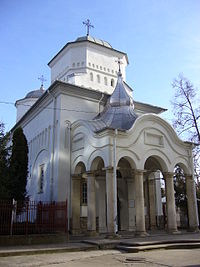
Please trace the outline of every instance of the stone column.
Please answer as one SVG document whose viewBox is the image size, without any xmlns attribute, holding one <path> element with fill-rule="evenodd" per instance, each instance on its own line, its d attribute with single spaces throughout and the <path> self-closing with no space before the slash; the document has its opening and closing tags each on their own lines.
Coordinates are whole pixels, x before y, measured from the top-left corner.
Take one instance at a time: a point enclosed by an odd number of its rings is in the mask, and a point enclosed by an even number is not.
<svg viewBox="0 0 200 267">
<path fill-rule="evenodd" d="M 96 194 L 95 183 L 95 177 L 94 173 L 90 172 L 87 172 L 87 185 L 88 209 L 88 220 L 87 224 L 88 230 L 89 235 L 96 235 L 96 197 L 95 192 Z"/>
<path fill-rule="evenodd" d="M 75 234 L 80 234 L 80 185 L 81 177 L 77 175 L 73 175 L 75 176 L 72 176 L 72 234 L 77 235 Z"/>
<path fill-rule="evenodd" d="M 140 235 L 146 235 L 145 223 L 144 204 L 144 200 L 143 181 L 143 172 L 145 171 L 140 170 L 136 170 L 135 173 L 135 189 L 136 187 L 135 194 L 135 199 L 136 217 L 136 233 Z"/>
<path fill-rule="evenodd" d="M 135 231 L 136 228 L 135 223 L 135 199 L 134 188 L 135 190 L 134 185 L 134 177 L 133 177 L 129 179 L 127 179 L 128 193 L 128 208 L 129 222 L 128 227 L 129 231 Z"/>
<path fill-rule="evenodd" d="M 106 188 L 107 206 L 107 229 L 108 235 L 115 235 L 115 226 L 117 222 L 117 218 L 115 218 L 115 211 L 114 213 L 115 206 L 114 191 L 114 178 L 113 169 L 112 167 L 110 168 L 105 168 L 106 172 Z"/>
<path fill-rule="evenodd" d="M 194 184 L 194 180 L 192 175 L 186 175 L 186 188 L 187 198 L 189 223 L 189 227 L 190 231 L 198 231 L 198 218 L 197 207 L 196 192 Z"/>
<path fill-rule="evenodd" d="M 148 185 L 149 201 L 149 205 L 150 227 L 151 230 L 156 229 L 156 198 L 155 181 L 155 173 L 151 173 L 148 178 Z"/>
<path fill-rule="evenodd" d="M 175 233 L 177 232 L 177 228 L 176 213 L 175 202 L 175 198 L 174 194 L 175 194 L 174 190 L 173 175 L 175 174 L 171 173 L 165 173 L 163 174 L 164 176 L 166 188 L 166 194 L 167 218 L 167 228 L 168 232 Z"/>
<path fill-rule="evenodd" d="M 107 231 L 106 226 L 106 192 L 105 177 L 98 177 L 97 181 L 98 181 L 99 186 L 98 193 L 98 204 L 99 222 L 99 233 L 105 233 Z"/>
</svg>

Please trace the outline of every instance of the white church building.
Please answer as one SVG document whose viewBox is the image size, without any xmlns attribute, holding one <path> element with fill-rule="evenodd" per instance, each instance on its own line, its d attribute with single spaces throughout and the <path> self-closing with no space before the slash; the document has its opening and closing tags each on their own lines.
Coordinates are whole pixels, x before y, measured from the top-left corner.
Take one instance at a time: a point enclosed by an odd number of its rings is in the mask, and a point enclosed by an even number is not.
<svg viewBox="0 0 200 267">
<path fill-rule="evenodd" d="M 27 191 L 31 200 L 42 201 L 68 201 L 69 228 L 72 234 L 78 234 L 85 233 L 89 235 L 104 233 L 113 235 L 119 230 L 145 235 L 147 230 L 161 228 L 163 213 L 161 191 L 161 176 L 165 185 L 167 229 L 170 232 L 177 232 L 177 226 L 173 179 L 174 168 L 178 164 L 183 168 L 186 179 L 188 206 L 189 229 L 194 231 L 198 229 L 198 220 L 194 182 L 192 150 L 192 144 L 180 140 L 171 126 L 159 116 L 166 109 L 134 101 L 131 88 L 126 84 L 126 67 L 129 63 L 127 54 L 113 48 L 109 43 L 87 35 L 65 45 L 48 64 L 51 70 L 51 86 L 45 91 L 42 85 L 39 90 L 31 91 L 22 99 L 16 101 L 17 115 L 17 121 L 12 131 L 21 126 L 27 138 L 29 149 L 29 173 L 27 185 Z"/>
</svg>

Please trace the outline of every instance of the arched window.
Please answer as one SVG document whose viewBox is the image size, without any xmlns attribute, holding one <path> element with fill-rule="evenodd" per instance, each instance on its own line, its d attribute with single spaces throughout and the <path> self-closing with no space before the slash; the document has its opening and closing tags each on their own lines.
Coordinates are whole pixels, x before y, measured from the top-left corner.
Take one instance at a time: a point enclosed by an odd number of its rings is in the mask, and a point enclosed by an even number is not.
<svg viewBox="0 0 200 267">
<path fill-rule="evenodd" d="M 93 73 L 90 73 L 90 81 L 93 81 Z"/>
<path fill-rule="evenodd" d="M 97 82 L 100 83 L 100 75 L 98 73 L 97 78 Z"/>
<path fill-rule="evenodd" d="M 111 86 L 114 87 L 114 79 L 111 79 Z"/>
<path fill-rule="evenodd" d="M 108 86 L 107 85 L 107 77 L 104 77 L 104 85 Z"/>
</svg>

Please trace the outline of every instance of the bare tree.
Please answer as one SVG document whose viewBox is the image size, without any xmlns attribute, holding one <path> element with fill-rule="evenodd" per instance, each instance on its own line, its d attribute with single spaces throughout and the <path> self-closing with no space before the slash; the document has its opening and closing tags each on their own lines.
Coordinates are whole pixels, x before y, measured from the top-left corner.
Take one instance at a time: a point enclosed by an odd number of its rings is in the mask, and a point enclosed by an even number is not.
<svg viewBox="0 0 200 267">
<path fill-rule="evenodd" d="M 194 85 L 186 78 L 180 75 L 173 82 L 172 86 L 175 90 L 174 100 L 172 102 L 173 107 L 174 115 L 173 125 L 179 136 L 189 141 L 196 143 L 196 145 L 193 151 L 194 159 L 194 169 L 197 180 L 199 182 L 200 172 L 200 115 L 200 102 L 198 98 L 198 89 L 194 87 Z"/>
<path fill-rule="evenodd" d="M 192 83 L 187 79 L 181 75 L 178 75 L 180 76 L 176 79 L 175 79 L 172 85 L 175 90 L 175 94 L 174 99 L 172 102 L 174 113 L 175 118 L 173 122 L 173 125 L 175 129 L 176 129 L 178 134 L 185 138 L 185 137 L 191 141 L 200 144 L 200 104 L 197 98 L 197 95 L 198 89 L 195 89 Z"/>
</svg>

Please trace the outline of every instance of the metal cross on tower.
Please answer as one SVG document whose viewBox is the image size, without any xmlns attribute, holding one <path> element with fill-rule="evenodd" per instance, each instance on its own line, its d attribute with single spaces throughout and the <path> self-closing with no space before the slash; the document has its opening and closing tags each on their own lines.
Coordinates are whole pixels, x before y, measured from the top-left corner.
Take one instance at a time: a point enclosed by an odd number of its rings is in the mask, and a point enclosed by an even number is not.
<svg viewBox="0 0 200 267">
<path fill-rule="evenodd" d="M 87 36 L 89 36 L 89 32 L 90 28 L 94 28 L 95 27 L 91 24 L 89 19 L 88 19 L 82 23 L 87 27 Z"/>
<path fill-rule="evenodd" d="M 41 88 L 43 88 L 43 84 L 46 80 L 47 81 L 42 74 L 40 77 L 37 78 L 41 81 Z"/>
</svg>

